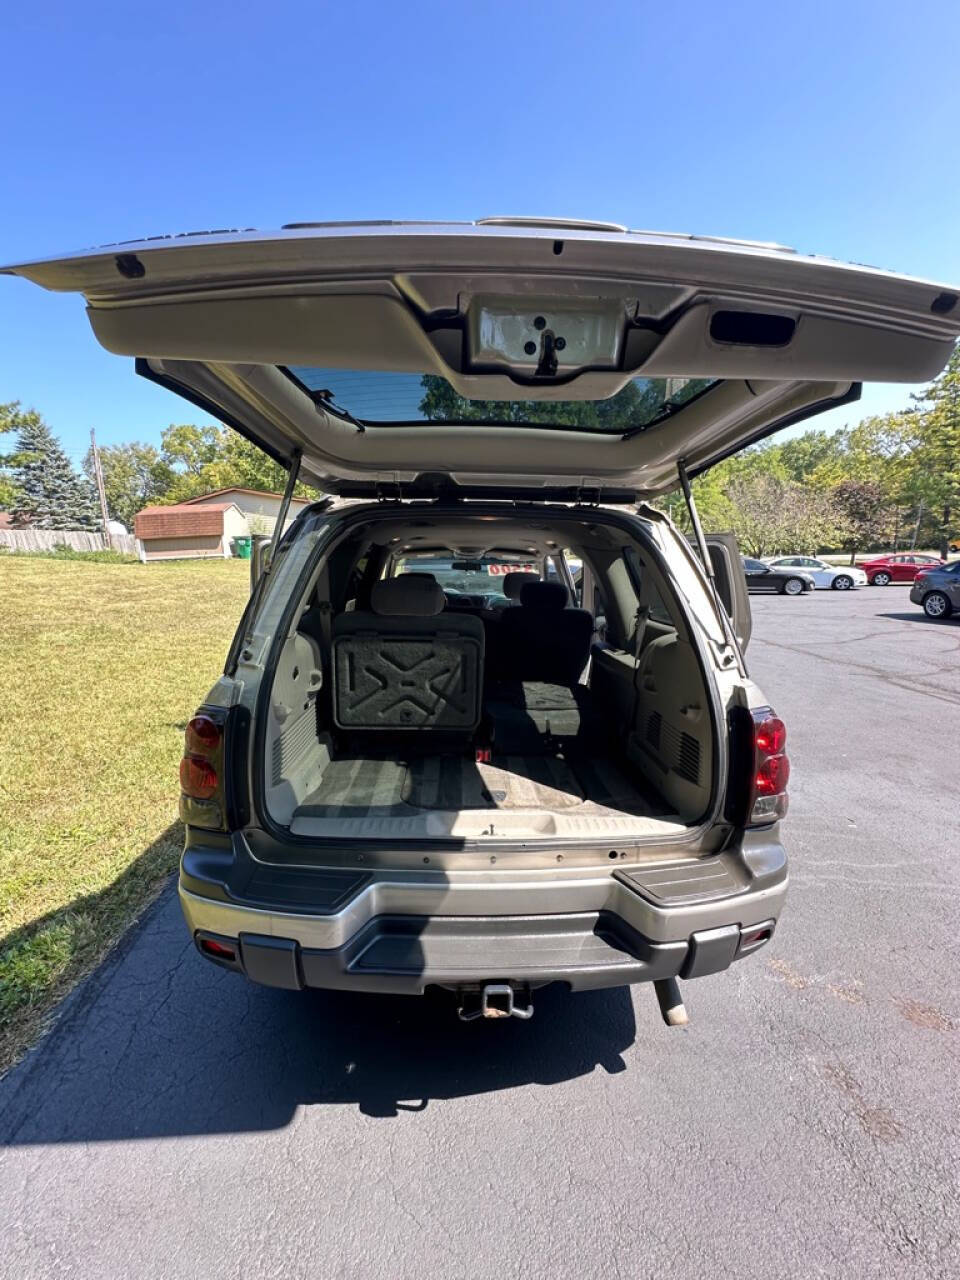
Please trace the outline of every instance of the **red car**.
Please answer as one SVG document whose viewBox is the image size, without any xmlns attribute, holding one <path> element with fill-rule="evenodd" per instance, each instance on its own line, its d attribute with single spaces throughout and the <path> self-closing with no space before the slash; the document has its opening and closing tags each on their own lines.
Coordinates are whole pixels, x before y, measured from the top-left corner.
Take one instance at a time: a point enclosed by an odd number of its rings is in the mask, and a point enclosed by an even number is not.
<svg viewBox="0 0 960 1280">
<path fill-rule="evenodd" d="M 898 553 L 874 558 L 859 562 L 859 566 L 865 571 L 870 585 L 884 586 L 892 582 L 912 582 L 919 571 L 941 567 L 945 562 L 934 556 L 912 553 Z"/>
</svg>

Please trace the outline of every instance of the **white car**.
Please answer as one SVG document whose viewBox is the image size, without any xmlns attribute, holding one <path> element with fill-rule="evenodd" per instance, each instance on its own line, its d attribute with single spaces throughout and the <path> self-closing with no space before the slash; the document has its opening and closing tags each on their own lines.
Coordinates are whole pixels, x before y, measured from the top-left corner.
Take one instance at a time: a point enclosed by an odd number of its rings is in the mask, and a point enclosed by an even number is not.
<svg viewBox="0 0 960 1280">
<path fill-rule="evenodd" d="M 794 568 L 801 569 L 813 579 L 817 589 L 829 589 L 844 591 L 867 585 L 867 576 L 863 570 L 854 566 L 835 566 L 813 557 L 805 556 L 782 556 L 780 557 L 764 557 L 763 562 L 775 568 Z"/>
</svg>

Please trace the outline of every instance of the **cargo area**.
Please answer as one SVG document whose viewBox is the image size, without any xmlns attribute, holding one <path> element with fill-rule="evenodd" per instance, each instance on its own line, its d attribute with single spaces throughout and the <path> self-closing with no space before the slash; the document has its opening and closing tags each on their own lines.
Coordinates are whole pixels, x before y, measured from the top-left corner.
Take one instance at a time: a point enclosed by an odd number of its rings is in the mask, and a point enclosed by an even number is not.
<svg viewBox="0 0 960 1280">
<path fill-rule="evenodd" d="M 714 756 L 710 704 L 684 618 L 654 568 L 614 529 L 535 528 L 502 517 L 484 534 L 494 545 L 476 546 L 477 526 L 462 518 L 404 541 L 389 522 L 348 544 L 322 570 L 302 603 L 297 628 L 286 640 L 274 678 L 267 753 L 267 802 L 272 817 L 300 838 L 404 840 L 563 837 L 620 842 L 672 834 L 702 819 L 710 799 Z"/>
</svg>

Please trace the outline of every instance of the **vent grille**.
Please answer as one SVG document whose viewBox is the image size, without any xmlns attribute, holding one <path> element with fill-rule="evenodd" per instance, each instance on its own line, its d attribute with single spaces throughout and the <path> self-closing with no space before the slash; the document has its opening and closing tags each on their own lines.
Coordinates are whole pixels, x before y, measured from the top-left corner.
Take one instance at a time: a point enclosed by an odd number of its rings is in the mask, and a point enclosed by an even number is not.
<svg viewBox="0 0 960 1280">
<path fill-rule="evenodd" d="M 655 750 L 659 751 L 660 746 L 662 717 L 659 712 L 654 711 L 647 717 L 645 738 L 648 745 Z"/>
<path fill-rule="evenodd" d="M 700 746 L 699 741 L 684 731 L 680 736 L 676 765 L 676 772 L 692 783 L 698 784 L 700 779 Z"/>
<path fill-rule="evenodd" d="M 274 741 L 272 755 L 272 785 L 277 786 L 287 774 L 292 773 L 307 752 L 314 736 L 313 715 L 308 712 L 286 727 Z"/>
</svg>

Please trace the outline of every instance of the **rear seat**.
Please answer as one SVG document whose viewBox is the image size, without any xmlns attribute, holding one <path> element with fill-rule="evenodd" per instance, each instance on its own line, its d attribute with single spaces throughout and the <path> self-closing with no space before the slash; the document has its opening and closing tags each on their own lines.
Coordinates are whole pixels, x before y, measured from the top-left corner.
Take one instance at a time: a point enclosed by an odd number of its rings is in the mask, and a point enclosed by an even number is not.
<svg viewBox="0 0 960 1280">
<path fill-rule="evenodd" d="M 565 746 L 587 747 L 596 737 L 598 725 L 589 689 L 578 683 L 588 657 L 594 626 L 590 612 L 566 607 L 569 597 L 565 586 L 559 583 L 534 581 L 521 583 L 520 607 L 504 609 L 500 622 L 500 659 L 498 678 L 489 684 L 485 709 L 492 725 L 494 750 L 499 754 L 547 754 Z"/>
<path fill-rule="evenodd" d="M 333 703 L 334 726 L 348 734 L 389 734 L 429 730 L 464 741 L 475 735 L 481 716 L 484 634 L 482 621 L 469 615 L 442 613 L 445 595 L 431 575 L 409 574 L 376 583 L 371 591 L 371 611 L 343 613 L 335 618 L 332 631 Z"/>
<path fill-rule="evenodd" d="M 520 571 L 513 571 L 505 575 L 503 581 L 503 595 L 514 604 L 519 604 L 522 588 L 529 583 L 536 583 L 540 581 L 539 576 L 535 573 Z"/>
<path fill-rule="evenodd" d="M 587 661 L 594 627 L 592 615 L 586 610 L 566 607 L 569 599 L 566 587 L 560 583 L 535 580 L 521 585 L 520 607 L 505 609 L 500 620 L 502 656 L 499 674 L 501 679 L 555 683 L 561 685 L 572 685 L 578 681 Z"/>
</svg>

